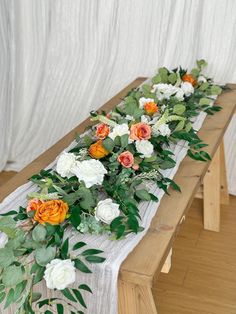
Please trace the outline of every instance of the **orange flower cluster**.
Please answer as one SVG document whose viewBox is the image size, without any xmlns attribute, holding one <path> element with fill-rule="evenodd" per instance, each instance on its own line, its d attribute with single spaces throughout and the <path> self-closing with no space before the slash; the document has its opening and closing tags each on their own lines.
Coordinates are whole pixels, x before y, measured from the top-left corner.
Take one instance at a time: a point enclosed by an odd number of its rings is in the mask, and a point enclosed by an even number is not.
<svg viewBox="0 0 236 314">
<path fill-rule="evenodd" d="M 197 85 L 197 81 L 192 74 L 189 74 L 185 73 L 187 74 L 183 75 L 182 79 L 184 82 L 188 82 L 192 84 L 192 86 L 196 86 Z"/>
<path fill-rule="evenodd" d="M 158 111 L 158 107 L 156 103 L 154 102 L 148 102 L 144 104 L 144 110 L 145 110 L 147 114 L 152 115 Z"/>
<path fill-rule="evenodd" d="M 133 140 L 147 140 L 151 138 L 151 128 L 148 124 L 141 122 L 134 124 L 131 126 L 130 133 L 130 138 Z"/>
</svg>

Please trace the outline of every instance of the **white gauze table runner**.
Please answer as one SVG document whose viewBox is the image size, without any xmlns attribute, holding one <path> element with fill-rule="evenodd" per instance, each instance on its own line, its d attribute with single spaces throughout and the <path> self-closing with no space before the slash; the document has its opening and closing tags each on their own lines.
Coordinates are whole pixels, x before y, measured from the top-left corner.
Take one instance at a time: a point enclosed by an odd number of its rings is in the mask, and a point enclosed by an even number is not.
<svg viewBox="0 0 236 314">
<path fill-rule="evenodd" d="M 117 241 L 111 241 L 107 235 L 99 235 L 81 234 L 75 231 L 70 234 L 70 244 L 72 245 L 79 241 L 83 241 L 87 243 L 89 247 L 103 250 L 106 261 L 101 264 L 94 264 L 88 265 L 92 271 L 92 274 L 85 274 L 77 271 L 77 278 L 76 285 L 83 283 L 89 285 L 93 292 L 93 294 L 85 292 L 83 294 L 87 308 L 84 313 L 91 314 L 118 314 L 118 293 L 117 286 L 119 269 L 122 263 L 128 255 L 135 247 L 145 235 L 150 225 L 151 221 L 158 209 L 161 200 L 164 195 L 164 191 L 158 188 L 154 184 L 150 186 L 150 191 L 158 197 L 159 202 L 142 202 L 139 207 L 142 220 L 141 224 L 146 230 L 137 234 L 129 234 L 125 239 Z M 26 197 L 28 193 L 38 190 L 33 183 L 29 182 L 21 186 L 8 196 L 4 200 L 0 205 L 0 213 L 5 213 L 11 210 L 18 210 L 19 206 L 25 207 L 27 203 Z M 186 141 L 181 141 L 176 145 L 171 145 L 170 149 L 174 154 L 173 159 L 177 162 L 174 168 L 161 171 L 164 176 L 172 179 L 176 173 L 181 162 L 187 154 L 188 147 Z M 42 292 L 44 297 L 52 297 L 59 294 L 55 292 L 45 288 L 45 283 L 43 280 L 35 291 Z M 193 128 L 198 131 L 201 127 L 206 116 L 202 111 L 198 116 L 193 119 Z M 3 304 L 0 308 L 1 313 L 15 314 L 16 307 L 12 306 L 4 311 Z M 56 164 L 56 160 L 47 167 L 48 168 L 54 168 Z M 66 150 L 70 150 L 77 143 L 73 142 Z M 1 235 L 0 240 L 1 243 Z"/>
</svg>

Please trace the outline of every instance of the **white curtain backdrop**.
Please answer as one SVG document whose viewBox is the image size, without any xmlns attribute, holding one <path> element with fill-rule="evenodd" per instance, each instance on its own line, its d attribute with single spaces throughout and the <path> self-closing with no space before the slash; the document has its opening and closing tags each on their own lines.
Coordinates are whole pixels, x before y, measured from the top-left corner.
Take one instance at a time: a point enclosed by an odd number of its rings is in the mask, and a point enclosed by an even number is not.
<svg viewBox="0 0 236 314">
<path fill-rule="evenodd" d="M 236 82 L 236 0 L 78 0 L 0 0 L 0 170 L 19 170 L 35 158 L 88 116 L 90 111 L 97 108 L 126 85 L 138 76 L 151 76 L 159 66 L 174 67 L 180 65 L 192 67 L 196 58 L 205 58 L 209 63 L 207 72 L 219 82 Z M 234 118 L 226 137 L 226 153 L 230 191 L 236 195 L 236 118 Z"/>
</svg>

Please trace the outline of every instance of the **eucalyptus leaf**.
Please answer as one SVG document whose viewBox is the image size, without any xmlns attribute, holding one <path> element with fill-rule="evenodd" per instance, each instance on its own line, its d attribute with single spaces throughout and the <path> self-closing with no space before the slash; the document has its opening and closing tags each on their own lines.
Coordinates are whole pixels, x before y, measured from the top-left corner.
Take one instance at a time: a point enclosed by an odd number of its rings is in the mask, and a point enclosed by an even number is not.
<svg viewBox="0 0 236 314">
<path fill-rule="evenodd" d="M 174 114 L 181 115 L 186 111 L 186 109 L 185 105 L 181 104 L 176 104 L 173 109 Z"/>
<path fill-rule="evenodd" d="M 7 287 L 11 287 L 15 286 L 22 281 L 24 280 L 23 275 L 24 275 L 21 267 L 19 266 L 12 265 L 4 269 L 2 276 L 2 280 L 3 284 Z"/>
<path fill-rule="evenodd" d="M 35 251 L 35 258 L 37 263 L 41 266 L 45 266 L 52 260 L 53 260 L 56 254 L 56 248 L 54 247 L 50 247 L 50 246 L 46 248 L 40 248 Z"/>
<path fill-rule="evenodd" d="M 33 240 L 37 242 L 41 242 L 45 240 L 46 238 L 47 232 L 46 228 L 42 225 L 38 224 L 33 230 L 32 235 Z"/>
<path fill-rule="evenodd" d="M 4 268 L 8 266 L 12 263 L 13 263 L 15 259 L 14 254 L 12 249 L 10 248 L 4 247 L 6 248 L 1 248 L 0 251 L 0 266 Z"/>
</svg>

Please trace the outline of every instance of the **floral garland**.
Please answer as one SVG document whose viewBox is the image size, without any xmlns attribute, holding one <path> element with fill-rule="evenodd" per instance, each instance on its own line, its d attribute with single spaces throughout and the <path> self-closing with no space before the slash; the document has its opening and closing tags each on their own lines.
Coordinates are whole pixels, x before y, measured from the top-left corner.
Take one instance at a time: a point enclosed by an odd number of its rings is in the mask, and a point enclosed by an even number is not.
<svg viewBox="0 0 236 314">
<path fill-rule="evenodd" d="M 193 119 L 202 111 L 212 114 L 222 109 L 218 106 L 212 106 L 212 95 L 219 95 L 223 89 L 213 84 L 213 80 L 203 75 L 202 71 L 206 64 L 205 60 L 198 60 L 196 68 L 189 72 L 180 67 L 171 71 L 165 68 L 160 68 L 150 84 L 144 84 L 138 88 L 131 90 L 120 106 L 116 106 L 109 114 L 95 112 L 91 112 L 91 121 L 96 123 L 84 134 L 77 136 L 77 145 L 68 152 L 63 152 L 57 160 L 56 169 L 43 170 L 29 179 L 39 187 L 38 192 L 29 194 L 27 208 L 20 207 L 19 212 L 13 211 L 3 215 L 0 221 L 0 228 L 2 240 L 0 252 L 0 302 L 5 301 L 5 309 L 12 303 L 19 305 L 17 313 L 41 313 L 52 314 L 54 309 L 60 314 L 66 309 L 68 313 L 84 313 L 78 309 L 77 301 L 84 309 L 86 306 L 81 291 L 92 292 L 86 284 L 80 284 L 77 289 L 68 287 L 76 282 L 76 269 L 86 273 L 91 272 L 87 263 L 101 263 L 106 259 L 98 255 L 103 251 L 92 249 L 80 250 L 87 244 L 81 241 L 71 247 L 66 232 L 70 227 L 82 233 L 108 233 L 112 239 L 120 239 L 129 233 L 142 231 L 138 204 L 143 201 L 158 201 L 157 197 L 148 190 L 147 181 L 153 182 L 167 193 L 169 185 L 180 192 L 180 187 L 173 181 L 163 176 L 162 170 L 176 166 L 169 146 L 181 140 L 187 141 L 189 146 L 188 155 L 195 160 L 207 161 L 211 157 L 201 149 L 207 146 L 197 135 L 192 126 Z M 61 292 L 65 299 L 57 298 L 43 299 L 40 293 L 34 291 L 34 286 L 44 279 L 48 289 L 55 289 Z M 46 305 L 47 310 L 43 310 Z"/>
</svg>

